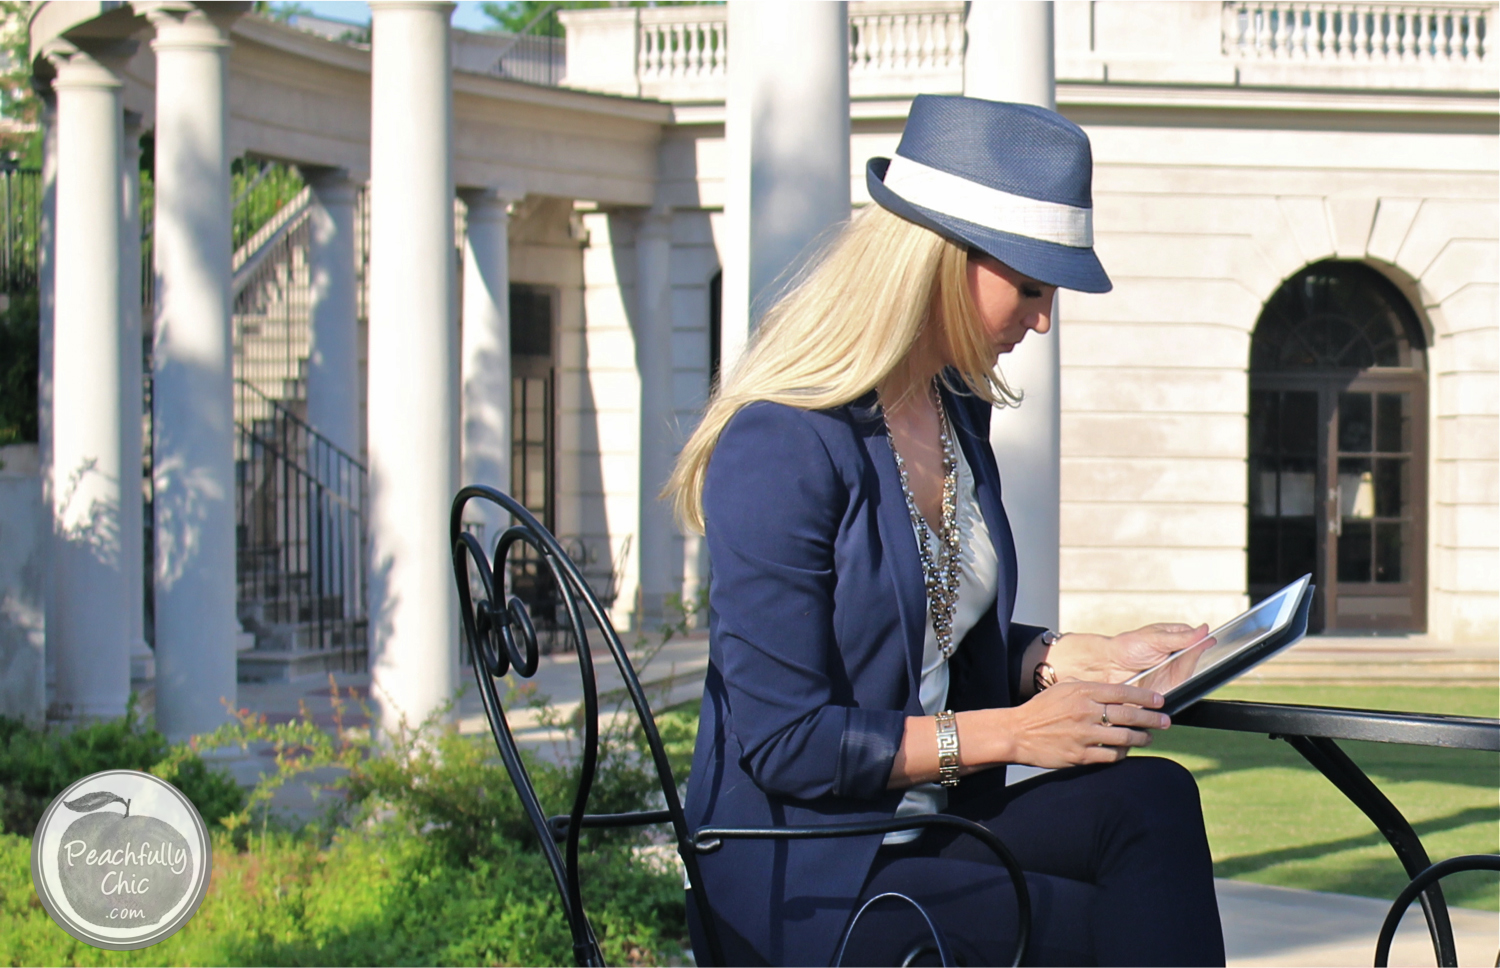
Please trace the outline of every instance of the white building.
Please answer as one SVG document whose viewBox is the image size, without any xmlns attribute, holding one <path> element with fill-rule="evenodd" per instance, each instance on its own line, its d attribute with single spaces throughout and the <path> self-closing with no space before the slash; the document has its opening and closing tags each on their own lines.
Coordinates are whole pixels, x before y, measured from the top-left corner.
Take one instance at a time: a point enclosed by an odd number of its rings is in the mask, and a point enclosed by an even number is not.
<svg viewBox="0 0 1500 968">
<path fill-rule="evenodd" d="M 219 695 L 234 689 L 234 478 L 231 379 L 302 382 L 307 420 L 370 467 L 371 665 L 395 712 L 425 712 L 456 683 L 455 616 L 445 555 L 447 500 L 463 476 L 509 485 L 612 586 L 618 623 L 650 621 L 669 592 L 691 596 L 707 578 L 700 543 L 677 534 L 651 497 L 708 392 L 713 369 L 743 341 L 762 243 L 743 219 L 759 147 L 784 174 L 838 160 L 854 205 L 865 204 L 864 161 L 893 151 L 913 95 L 963 92 L 997 49 L 957 1 L 848 3 L 849 34 L 823 25 L 835 3 L 774 7 L 797 23 L 758 38 L 730 71 L 730 32 L 758 30 L 746 5 L 566 11 L 566 69 L 559 85 L 518 82 L 510 40 L 449 31 L 444 3 L 375 4 L 373 50 L 242 14 L 241 4 L 43 2 L 31 21 L 37 78 L 55 90 L 56 296 L 50 499 L 66 531 L 56 553 L 50 618 L 60 700 L 80 716 L 124 704 L 129 631 L 116 634 L 97 588 L 130 586 L 108 556 L 68 558 L 88 516 L 75 507 L 79 468 L 120 466 L 121 382 L 130 354 L 96 351 L 131 326 L 126 246 L 84 248 L 78 238 L 122 238 L 124 123 L 155 134 L 156 643 L 159 717 L 179 733 L 212 725 Z M 1492 3 L 1059 2 L 1053 13 L 1056 102 L 1094 141 L 1096 246 L 1116 285 L 1109 295 L 1064 294 L 1060 304 L 1060 547 L 1057 618 L 1063 628 L 1111 632 L 1157 619 L 1216 620 L 1307 569 L 1316 572 L 1323 627 L 1424 632 L 1449 642 L 1500 640 L 1500 275 L 1496 61 L 1486 44 L 1498 10 Z M 286 245 L 295 225 L 310 225 L 298 255 L 229 254 L 227 160 L 246 154 L 298 165 L 313 187 L 260 242 Z M 242 361 L 258 337 L 241 302 L 258 264 L 313 280 L 289 369 L 253 376 Z M 807 116 L 844 118 L 843 57 L 847 56 L 847 158 L 837 119 L 778 149 L 774 137 Z M 783 100 L 779 127 L 750 119 L 743 99 L 758 83 Z M 120 506 L 119 472 L 96 474 L 93 508 Z M 819 77 L 789 116 L 786 91 Z M 997 437 L 1033 412 L 997 414 Z M 453 249 L 456 196 L 463 260 Z"/>
</svg>

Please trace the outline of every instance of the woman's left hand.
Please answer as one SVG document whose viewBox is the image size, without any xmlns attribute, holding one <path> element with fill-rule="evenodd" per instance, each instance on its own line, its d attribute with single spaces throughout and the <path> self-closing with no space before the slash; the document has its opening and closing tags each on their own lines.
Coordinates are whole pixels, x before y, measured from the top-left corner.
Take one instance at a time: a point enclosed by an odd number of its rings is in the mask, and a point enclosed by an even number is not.
<svg viewBox="0 0 1500 968">
<path fill-rule="evenodd" d="M 1208 625 L 1193 626 L 1180 623 L 1156 623 L 1110 637 L 1085 633 L 1070 633 L 1063 636 L 1051 648 L 1046 660 L 1056 669 L 1059 680 L 1071 679 L 1118 684 L 1157 664 L 1171 654 L 1194 645 L 1208 634 Z"/>
</svg>

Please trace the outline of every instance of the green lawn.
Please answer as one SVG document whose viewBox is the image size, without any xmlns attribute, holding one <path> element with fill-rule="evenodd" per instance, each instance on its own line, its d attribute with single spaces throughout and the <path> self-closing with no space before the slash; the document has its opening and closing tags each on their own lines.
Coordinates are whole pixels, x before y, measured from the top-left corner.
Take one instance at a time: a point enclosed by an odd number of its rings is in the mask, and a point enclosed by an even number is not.
<svg viewBox="0 0 1500 968">
<path fill-rule="evenodd" d="M 1407 880 L 1396 858 L 1372 824 L 1287 744 L 1260 735 L 1181 727 L 1159 734 L 1149 752 L 1170 757 L 1192 770 L 1200 785 L 1216 872 L 1221 876 L 1268 884 L 1392 899 Z M 1455 855 L 1500 851 L 1500 757 L 1495 754 L 1348 741 L 1340 744 L 1412 823 L 1434 861 Z M 1255 685 L 1225 688 L 1215 698 L 1500 716 L 1500 691 L 1483 687 L 1367 687 Z M 1453 905 L 1492 911 L 1500 910 L 1500 877 L 1488 872 L 1456 875 L 1444 881 L 1444 889 Z"/>
</svg>

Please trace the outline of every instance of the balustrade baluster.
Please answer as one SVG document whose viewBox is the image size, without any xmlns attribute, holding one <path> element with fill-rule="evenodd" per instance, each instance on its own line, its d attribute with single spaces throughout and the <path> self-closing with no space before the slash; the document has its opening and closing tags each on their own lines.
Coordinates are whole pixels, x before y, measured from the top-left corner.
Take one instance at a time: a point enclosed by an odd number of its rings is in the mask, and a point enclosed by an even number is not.
<svg viewBox="0 0 1500 968">
<path fill-rule="evenodd" d="M 1317 46 L 1319 59 L 1331 60 L 1336 58 L 1335 18 L 1332 10 L 1325 4 L 1321 4 L 1317 11 L 1315 24 L 1317 29 Z"/>
<path fill-rule="evenodd" d="M 1370 33 L 1368 21 L 1369 9 L 1364 6 L 1354 6 L 1353 11 L 1354 20 L 1353 41 L 1353 55 L 1355 60 L 1360 61 L 1368 60 L 1370 56 Z"/>
<path fill-rule="evenodd" d="M 702 66 L 700 32 L 700 24 L 684 24 L 683 32 L 684 36 L 684 74 L 696 80 L 702 76 Z"/>
<path fill-rule="evenodd" d="M 1301 6 L 1293 4 L 1290 8 L 1290 14 L 1292 18 L 1290 41 L 1288 52 L 1288 57 L 1299 60 L 1305 60 L 1307 56 L 1306 45 L 1306 31 L 1304 21 L 1304 10 Z"/>
<path fill-rule="evenodd" d="M 1466 63 L 1470 62 L 1475 19 L 1474 14 L 1470 11 L 1465 11 L 1455 18 L 1455 31 L 1462 30 L 1459 47 L 1460 59 Z"/>
<path fill-rule="evenodd" d="M 1436 53 L 1439 59 L 1450 62 L 1454 59 L 1453 36 L 1455 29 L 1455 16 L 1452 10 L 1438 11 L 1436 15 Z"/>
<path fill-rule="evenodd" d="M 1337 47 L 1338 60 L 1352 59 L 1352 37 L 1350 20 L 1352 7 L 1339 4 L 1338 11 L 1339 29 Z"/>
<path fill-rule="evenodd" d="M 901 29 L 903 25 L 896 16 L 887 15 L 880 18 L 882 26 L 882 64 L 885 70 L 899 70 L 903 64 Z"/>
</svg>

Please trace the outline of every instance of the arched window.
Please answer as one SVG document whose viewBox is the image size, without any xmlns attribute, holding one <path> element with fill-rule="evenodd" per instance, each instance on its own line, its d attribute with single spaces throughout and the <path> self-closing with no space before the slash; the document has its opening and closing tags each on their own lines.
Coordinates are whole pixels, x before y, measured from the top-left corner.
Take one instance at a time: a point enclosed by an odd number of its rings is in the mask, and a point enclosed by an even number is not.
<svg viewBox="0 0 1500 968">
<path fill-rule="evenodd" d="M 1425 626 L 1425 521 L 1426 387 L 1423 333 L 1415 312 L 1396 286 L 1375 270 L 1359 263 L 1325 262 L 1309 266 L 1285 282 L 1265 305 L 1252 338 L 1249 416 L 1249 476 L 1248 591 L 1255 601 L 1309 571 L 1320 589 L 1314 623 L 1328 629 L 1419 629 Z"/>
<path fill-rule="evenodd" d="M 1252 372 L 1265 372 L 1421 367 L 1422 330 L 1409 303 L 1388 278 L 1360 263 L 1326 262 L 1308 267 L 1283 284 L 1266 304 L 1259 319 L 1252 344 Z"/>
</svg>

